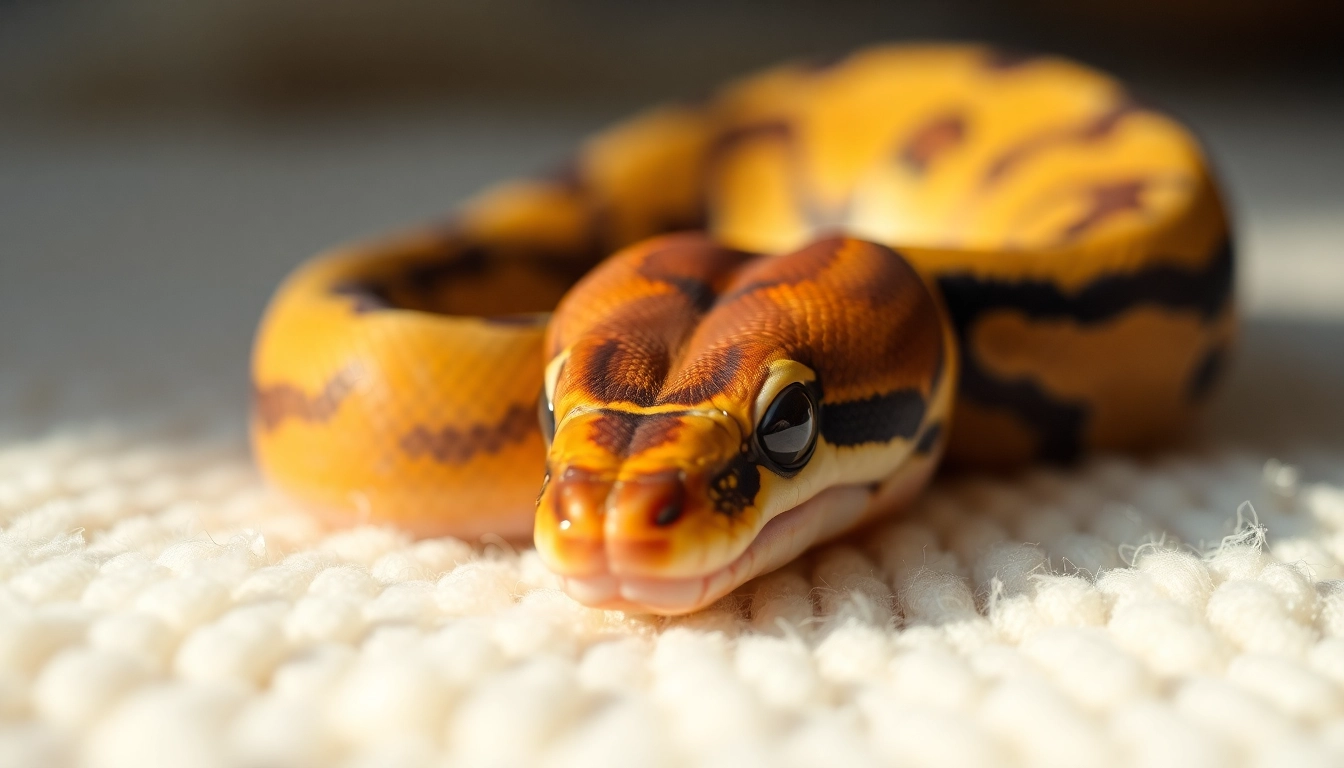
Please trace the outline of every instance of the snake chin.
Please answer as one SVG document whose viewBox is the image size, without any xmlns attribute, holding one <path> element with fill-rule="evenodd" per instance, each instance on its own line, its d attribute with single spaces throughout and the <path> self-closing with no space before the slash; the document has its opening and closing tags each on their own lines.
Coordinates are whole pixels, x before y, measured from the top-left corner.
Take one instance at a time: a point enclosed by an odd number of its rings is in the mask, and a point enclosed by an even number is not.
<svg viewBox="0 0 1344 768">
<path fill-rule="evenodd" d="M 833 538 L 872 518 L 904 508 L 927 482 L 936 462 L 920 460 L 880 485 L 858 484 L 834 486 L 770 520 L 741 555 L 727 565 L 700 576 L 668 578 L 642 578 L 608 573 L 563 578 L 564 590 L 575 600 L 590 607 L 667 615 L 686 614 L 705 608 L 751 579 L 785 565 L 812 546 Z"/>
</svg>

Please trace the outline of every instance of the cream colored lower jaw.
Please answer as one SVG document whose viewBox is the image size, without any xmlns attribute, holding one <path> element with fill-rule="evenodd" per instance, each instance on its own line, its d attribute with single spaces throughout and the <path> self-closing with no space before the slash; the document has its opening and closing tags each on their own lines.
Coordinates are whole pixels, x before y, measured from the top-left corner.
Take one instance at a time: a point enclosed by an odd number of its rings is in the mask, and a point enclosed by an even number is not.
<svg viewBox="0 0 1344 768">
<path fill-rule="evenodd" d="M 883 483 L 876 492 L 871 484 L 835 486 L 769 521 L 744 553 L 731 563 L 704 576 L 663 579 L 608 575 L 563 578 L 565 591 L 575 600 L 588 606 L 669 615 L 689 613 L 707 606 L 750 579 L 784 565 L 812 546 L 844 533 L 869 518 L 892 511 L 905 505 L 926 482 L 935 462 L 919 461 L 905 471 Z"/>
</svg>

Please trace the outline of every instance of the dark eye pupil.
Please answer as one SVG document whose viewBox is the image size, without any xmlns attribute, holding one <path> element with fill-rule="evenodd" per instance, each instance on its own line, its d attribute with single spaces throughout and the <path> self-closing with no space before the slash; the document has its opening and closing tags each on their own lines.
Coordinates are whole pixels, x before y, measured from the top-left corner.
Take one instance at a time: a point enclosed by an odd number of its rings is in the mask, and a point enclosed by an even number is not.
<svg viewBox="0 0 1344 768">
<path fill-rule="evenodd" d="M 803 384 L 791 384 L 780 392 L 767 410 L 758 429 L 758 440 L 767 458 L 782 470 L 791 471 L 801 468 L 808 460 L 815 444 L 816 428 L 814 408 L 811 396 Z"/>
<path fill-rule="evenodd" d="M 548 447 L 553 440 L 555 432 L 555 418 L 553 408 L 544 391 L 539 395 L 538 406 L 538 417 L 542 434 Z"/>
</svg>

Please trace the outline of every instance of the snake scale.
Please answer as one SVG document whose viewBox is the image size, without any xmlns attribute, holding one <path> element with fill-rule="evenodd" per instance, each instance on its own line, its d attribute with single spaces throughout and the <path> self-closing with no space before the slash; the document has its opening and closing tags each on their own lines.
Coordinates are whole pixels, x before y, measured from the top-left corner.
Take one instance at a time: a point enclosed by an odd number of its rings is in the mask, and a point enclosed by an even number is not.
<svg viewBox="0 0 1344 768">
<path fill-rule="evenodd" d="M 1115 79 L 1065 59 L 966 45 L 904 45 L 866 49 L 832 62 L 784 65 L 730 84 L 701 102 L 656 108 L 589 139 L 562 170 L 488 189 L 440 223 L 327 253 L 303 265 L 279 288 L 261 324 L 253 353 L 253 449 L 271 483 L 332 522 L 388 522 L 424 535 L 527 537 L 573 598 L 589 605 L 672 614 L 697 610 L 814 545 L 908 504 L 944 457 L 968 467 L 1012 467 L 1036 460 L 1067 461 L 1089 450 L 1138 450 L 1162 444 L 1189 422 L 1219 377 L 1235 333 L 1229 219 L 1199 144 L 1180 123 L 1133 98 Z"/>
</svg>

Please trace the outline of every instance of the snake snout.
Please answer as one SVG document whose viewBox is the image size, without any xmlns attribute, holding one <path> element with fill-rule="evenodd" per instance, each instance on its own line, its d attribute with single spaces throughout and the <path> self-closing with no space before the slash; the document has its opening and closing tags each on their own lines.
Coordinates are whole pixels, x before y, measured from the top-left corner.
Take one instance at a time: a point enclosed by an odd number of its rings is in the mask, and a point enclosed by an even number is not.
<svg viewBox="0 0 1344 768">
<path fill-rule="evenodd" d="M 677 567 L 688 551 L 693 552 L 705 536 L 704 526 L 714 515 L 706 500 L 708 483 L 704 472 L 681 469 L 665 469 L 639 473 L 625 473 L 613 488 L 605 525 L 605 546 L 610 573 L 627 575 L 660 576 Z"/>
<path fill-rule="evenodd" d="M 604 516 L 614 482 L 608 476 L 578 467 L 568 467 L 548 484 L 539 502 L 539 526 L 543 524 L 540 515 L 548 515 L 551 519 L 546 527 L 554 532 L 555 555 L 563 559 L 567 571 L 575 573 L 601 572 L 605 570 L 604 535 Z"/>
<path fill-rule="evenodd" d="M 745 531 L 725 531 L 726 518 L 715 508 L 710 481 L 740 454 L 742 432 L 732 417 L 720 412 L 690 411 L 637 414 L 596 410 L 569 416 L 558 429 L 551 448 L 552 478 L 540 498 L 535 533 L 537 548 L 552 569 L 566 576 L 612 575 L 662 578 L 697 574 L 727 554 L 727 544 L 746 545 L 739 541 L 727 542 L 725 536 L 746 535 Z"/>
<path fill-rule="evenodd" d="M 542 497 L 542 513 L 549 513 L 553 556 L 563 559 L 565 573 L 572 574 L 622 571 L 631 563 L 661 562 L 670 555 L 678 525 L 694 506 L 686 472 L 677 469 L 641 474 L 629 474 L 615 481 L 589 470 L 570 467 L 548 486 Z"/>
</svg>

